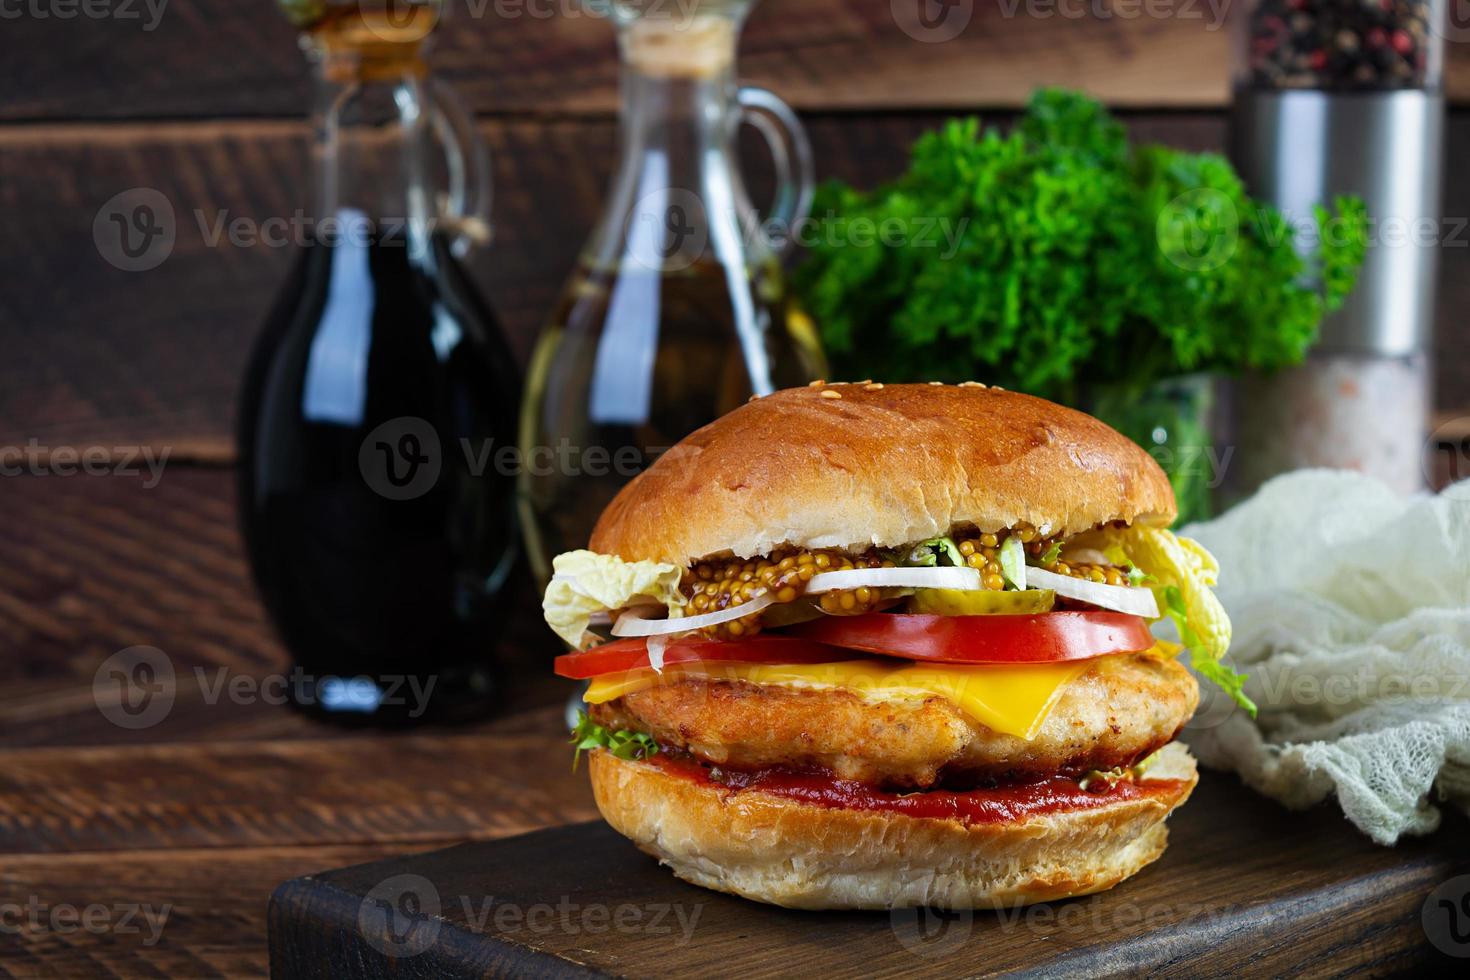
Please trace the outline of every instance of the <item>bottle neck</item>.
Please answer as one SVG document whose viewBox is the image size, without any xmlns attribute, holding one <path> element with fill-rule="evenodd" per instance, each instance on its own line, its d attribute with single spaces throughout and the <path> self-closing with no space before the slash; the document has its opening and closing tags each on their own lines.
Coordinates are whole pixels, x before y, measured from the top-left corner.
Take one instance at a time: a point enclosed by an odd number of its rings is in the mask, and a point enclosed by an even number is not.
<svg viewBox="0 0 1470 980">
<path fill-rule="evenodd" d="M 735 16 L 703 15 L 684 23 L 669 19 L 647 17 L 623 24 L 618 32 L 621 55 L 621 118 L 623 138 L 622 165 L 637 165 L 650 152 L 667 157 L 672 176 L 697 173 L 711 153 L 729 156 L 737 123 L 735 57 L 740 23 Z"/>
<path fill-rule="evenodd" d="M 641 170 L 648 155 L 655 155 L 666 162 L 670 179 L 697 175 L 710 161 L 711 154 L 727 156 L 732 152 L 736 121 L 734 69 L 728 68 L 708 76 L 671 76 L 651 73 L 637 66 L 625 65 L 622 70 L 620 119 L 622 136 L 620 170 Z"/>
<path fill-rule="evenodd" d="M 369 227 L 376 235 L 405 238 L 410 242 L 425 245 L 433 210 L 430 198 L 431 176 L 426 170 L 432 147 L 425 64 L 415 51 L 365 51 L 330 47 L 308 38 L 307 49 L 315 67 L 315 92 L 312 117 L 314 180 L 311 209 L 316 239 L 327 240 L 345 230 Z"/>
<path fill-rule="evenodd" d="M 734 57 L 739 23 L 732 17 L 709 17 L 690 28 L 638 21 L 623 25 L 619 37 L 622 53 L 619 157 L 602 226 L 592 242 L 591 262 L 602 264 L 627 260 L 631 252 L 643 264 L 652 253 L 670 259 L 670 250 L 682 247 L 673 238 L 721 261 L 733 261 L 741 250 L 739 226 L 751 211 L 736 160 L 735 138 L 741 120 Z M 678 227 L 683 225 L 690 234 L 681 236 Z"/>
</svg>

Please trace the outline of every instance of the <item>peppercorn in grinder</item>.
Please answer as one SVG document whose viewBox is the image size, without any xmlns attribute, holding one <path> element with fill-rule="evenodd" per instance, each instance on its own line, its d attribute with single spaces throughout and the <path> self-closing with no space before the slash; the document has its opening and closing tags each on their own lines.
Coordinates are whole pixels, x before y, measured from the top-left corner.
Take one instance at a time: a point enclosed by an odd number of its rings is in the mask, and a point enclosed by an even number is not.
<svg viewBox="0 0 1470 980">
<path fill-rule="evenodd" d="M 1245 379 L 1236 401 L 1239 448 L 1234 490 L 1246 494 L 1274 474 L 1305 466 L 1328 466 L 1366 471 L 1405 493 L 1423 486 L 1422 450 L 1430 407 L 1429 347 L 1439 242 L 1444 38 L 1457 30 L 1470 39 L 1470 27 L 1452 24 L 1444 0 L 1253 0 L 1236 23 L 1236 73 L 1231 148 L 1234 163 L 1254 196 L 1275 206 L 1300 230 L 1298 243 L 1310 251 L 1319 234 L 1333 235 L 1332 224 L 1318 232 L 1312 206 L 1346 193 L 1362 198 L 1369 217 L 1366 259 L 1356 288 L 1343 307 L 1324 321 L 1319 342 L 1301 366 L 1271 376 Z"/>
</svg>

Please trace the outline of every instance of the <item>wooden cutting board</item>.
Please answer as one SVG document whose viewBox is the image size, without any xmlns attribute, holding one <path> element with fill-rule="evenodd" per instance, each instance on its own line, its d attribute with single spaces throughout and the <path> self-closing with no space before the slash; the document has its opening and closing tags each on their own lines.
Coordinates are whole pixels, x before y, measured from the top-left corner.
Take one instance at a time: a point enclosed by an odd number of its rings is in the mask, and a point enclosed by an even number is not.
<svg viewBox="0 0 1470 980">
<path fill-rule="evenodd" d="M 1086 977 L 1160 970 L 1191 976 L 1414 971 L 1466 967 L 1470 953 L 1470 922 L 1447 919 L 1470 886 L 1470 852 L 1465 817 L 1452 813 L 1436 835 L 1381 849 L 1362 836 L 1332 806 L 1294 815 L 1244 789 L 1230 776 L 1206 772 L 1192 800 L 1171 819 L 1171 845 L 1162 860 L 1108 893 L 1012 911 L 943 914 L 922 910 L 855 913 L 793 912 L 714 893 L 681 882 L 600 822 L 573 825 L 492 842 L 482 842 L 304 877 L 283 884 L 272 898 L 269 916 L 271 967 L 276 978 L 447 978 L 504 975 L 553 977 L 618 976 L 953 976 L 1024 972 Z"/>
</svg>

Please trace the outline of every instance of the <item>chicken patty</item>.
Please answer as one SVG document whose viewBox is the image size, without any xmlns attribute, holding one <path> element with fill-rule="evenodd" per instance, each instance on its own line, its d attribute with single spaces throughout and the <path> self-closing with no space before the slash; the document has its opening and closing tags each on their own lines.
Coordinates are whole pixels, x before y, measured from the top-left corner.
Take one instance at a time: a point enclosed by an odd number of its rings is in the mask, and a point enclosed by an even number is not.
<svg viewBox="0 0 1470 980">
<path fill-rule="evenodd" d="M 877 701 L 841 689 L 817 690 L 692 678 L 639 691 L 591 708 L 591 716 L 606 727 L 647 732 L 665 747 L 684 749 L 710 763 L 745 768 L 777 766 L 824 769 L 840 777 L 900 789 L 993 780 L 1028 780 L 1132 765 L 1173 739 L 1198 704 L 1198 684 L 1179 663 L 1143 653 L 1100 657 L 1066 686 L 1035 739 L 998 733 L 965 714 L 951 701 L 937 694 L 920 701 Z"/>
</svg>

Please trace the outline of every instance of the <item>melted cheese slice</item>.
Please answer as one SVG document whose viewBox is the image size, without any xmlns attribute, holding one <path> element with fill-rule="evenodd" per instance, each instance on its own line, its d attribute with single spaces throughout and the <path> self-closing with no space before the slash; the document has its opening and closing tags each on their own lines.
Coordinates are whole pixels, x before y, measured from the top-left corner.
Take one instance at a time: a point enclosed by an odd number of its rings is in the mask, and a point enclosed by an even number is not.
<svg viewBox="0 0 1470 980">
<path fill-rule="evenodd" d="M 688 679 L 742 681 L 754 684 L 817 690 L 843 689 L 871 701 L 921 700 L 936 696 L 948 699 L 973 719 L 994 731 L 1027 739 L 1035 738 L 1066 686 L 1087 668 L 1089 660 L 1027 665 L 949 665 L 857 660 L 845 662 L 804 665 L 782 665 L 709 662 L 671 665 L 660 675 L 648 668 L 594 677 L 584 698 L 590 704 L 602 703 L 661 684 L 669 684 Z"/>
</svg>

